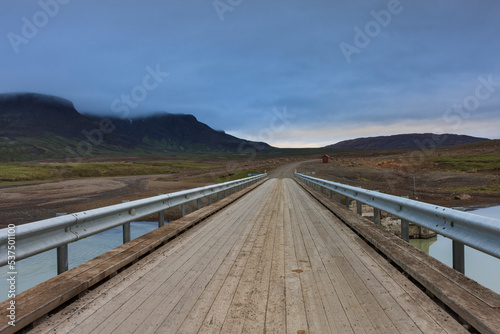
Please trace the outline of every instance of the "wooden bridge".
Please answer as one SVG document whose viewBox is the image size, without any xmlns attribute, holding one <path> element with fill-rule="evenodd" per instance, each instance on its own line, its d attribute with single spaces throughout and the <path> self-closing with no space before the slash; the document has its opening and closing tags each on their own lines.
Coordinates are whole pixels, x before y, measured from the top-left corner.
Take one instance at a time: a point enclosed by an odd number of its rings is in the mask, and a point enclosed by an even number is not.
<svg viewBox="0 0 500 334">
<path fill-rule="evenodd" d="M 236 194 L 191 214 L 71 270 L 20 295 L 18 310 L 26 313 L 25 322 L 30 322 L 29 333 L 294 333 L 468 333 L 461 323 L 463 315 L 451 315 L 431 297 L 452 298 L 452 304 L 461 305 L 475 320 L 466 319 L 477 331 L 493 333 L 500 330 L 500 302 L 497 295 L 448 268 L 408 245 L 394 243 L 394 238 L 364 223 L 338 204 L 336 215 L 290 178 L 273 178 L 242 192 L 246 195 Z M 388 259 L 366 242 L 370 240 L 384 248 L 384 243 L 390 243 L 396 259 Z M 45 317 L 48 304 L 61 303 L 75 295 L 75 291 L 81 295 Z M 408 267 L 409 272 L 419 265 L 421 279 L 416 279 L 394 266 L 391 262 Z M 345 223 L 345 218 L 366 231 L 366 237 Z M 110 278 L 87 290 L 97 281 L 109 274 Z M 122 270 L 117 270 L 122 262 L 132 263 Z M 195 226 L 176 237 L 171 237 L 190 226 Z M 13 332 L 16 327 L 7 327 L 4 331 Z M 398 264 L 405 259 L 410 263 Z M 429 285 L 437 286 L 434 292 Z"/>
</svg>

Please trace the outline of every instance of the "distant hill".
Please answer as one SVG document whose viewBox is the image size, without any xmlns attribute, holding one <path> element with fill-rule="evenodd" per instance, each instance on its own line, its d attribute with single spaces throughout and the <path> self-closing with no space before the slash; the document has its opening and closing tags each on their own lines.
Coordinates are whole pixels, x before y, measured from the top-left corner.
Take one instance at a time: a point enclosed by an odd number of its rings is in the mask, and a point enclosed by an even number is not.
<svg viewBox="0 0 500 334">
<path fill-rule="evenodd" d="M 342 141 L 335 144 L 326 146 L 326 148 L 335 149 L 357 149 L 362 150 L 385 149 L 409 149 L 427 147 L 444 147 L 451 146 L 474 143 L 488 140 L 490 139 L 467 136 L 466 135 L 446 134 L 439 135 L 429 133 L 421 134 L 413 133 L 415 134 L 403 134 L 387 136 L 368 137 Z"/>
<path fill-rule="evenodd" d="M 160 113 L 148 117 L 129 120 L 82 115 L 75 108 L 72 102 L 58 97 L 32 93 L 21 93 L 17 94 L 0 94 L 0 161 L 23 161 L 45 159 L 75 158 L 97 155 L 106 155 L 185 152 L 213 152 L 236 153 L 251 146 L 260 150 L 273 150 L 268 144 L 247 141 L 213 129 L 197 120 L 193 115 Z"/>
</svg>

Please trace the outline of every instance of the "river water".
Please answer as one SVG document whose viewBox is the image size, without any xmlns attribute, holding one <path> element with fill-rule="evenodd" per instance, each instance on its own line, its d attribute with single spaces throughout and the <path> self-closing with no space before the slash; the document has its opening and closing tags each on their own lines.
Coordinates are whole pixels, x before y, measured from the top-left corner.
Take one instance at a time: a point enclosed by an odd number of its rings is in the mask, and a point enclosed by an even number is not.
<svg viewBox="0 0 500 334">
<path fill-rule="evenodd" d="M 17 262 L 16 263 L 16 295 L 26 290 L 57 275 L 56 249 L 48 251 Z M 122 227 L 120 226 L 68 245 L 68 265 L 70 269 L 102 254 L 122 244 L 123 238 Z M 158 227 L 158 222 L 131 222 L 131 238 L 134 239 L 151 231 Z M 0 301 L 7 299 L 8 283 L 6 279 L 0 279 Z M 8 269 L 6 265 L 0 268 L 0 273 L 2 278 L 7 277 Z"/>
<path fill-rule="evenodd" d="M 16 262 L 16 294 L 17 294 L 57 275 L 56 256 L 56 249 Z M 122 228 L 118 227 L 68 245 L 70 269 L 120 245 L 122 241 Z M 500 260 L 470 248 L 465 247 L 465 263 L 466 275 L 500 294 Z M 447 265 L 452 266 L 451 240 L 441 236 L 430 239 L 420 240 L 410 240 L 411 244 L 429 254 Z M 132 222 L 131 227 L 131 237 L 136 238 L 157 228 L 157 222 Z M 8 286 L 7 279 L 7 265 L 0 268 L 1 277 L 6 278 L 0 280 L 0 301 L 7 299 Z M 473 213 L 500 219 L 500 206 L 473 210 Z"/>
<path fill-rule="evenodd" d="M 500 294 L 500 259 L 498 259 L 466 246 L 465 247 L 465 275 L 496 292 Z M 447 265 L 452 267 L 452 240 L 439 235 L 430 239 L 414 239 L 410 240 L 411 244 Z M 468 212 L 497 219 L 500 219 L 500 206 L 491 207 L 473 210 Z"/>
</svg>

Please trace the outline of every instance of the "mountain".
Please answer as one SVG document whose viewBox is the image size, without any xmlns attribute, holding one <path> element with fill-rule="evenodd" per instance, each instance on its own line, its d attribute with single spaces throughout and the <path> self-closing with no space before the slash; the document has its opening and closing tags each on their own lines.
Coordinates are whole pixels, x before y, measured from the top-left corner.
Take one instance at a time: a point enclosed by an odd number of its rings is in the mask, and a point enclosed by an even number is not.
<svg viewBox="0 0 500 334">
<path fill-rule="evenodd" d="M 138 154 L 180 152 L 214 152 L 237 153 L 250 146 L 259 150 L 269 150 L 274 149 L 267 144 L 247 141 L 213 129 L 197 120 L 193 115 L 160 113 L 142 118 L 127 119 L 111 118 L 100 118 L 95 116 L 83 115 L 76 110 L 72 102 L 58 97 L 32 93 L 18 93 L 14 94 L 0 94 L 0 161 L 25 161 L 41 159 L 52 159 L 67 158 L 70 162 L 83 157 L 97 155 Z"/>
<path fill-rule="evenodd" d="M 415 133 L 411 134 L 403 134 L 387 136 L 369 137 L 347 140 L 331 145 L 326 146 L 325 148 L 336 149 L 357 149 L 361 150 L 384 149 L 414 149 L 434 147 L 444 147 L 486 141 L 490 139 L 467 136 L 466 135 L 446 134 L 442 134 L 440 135 L 429 133 L 420 134 Z"/>
</svg>

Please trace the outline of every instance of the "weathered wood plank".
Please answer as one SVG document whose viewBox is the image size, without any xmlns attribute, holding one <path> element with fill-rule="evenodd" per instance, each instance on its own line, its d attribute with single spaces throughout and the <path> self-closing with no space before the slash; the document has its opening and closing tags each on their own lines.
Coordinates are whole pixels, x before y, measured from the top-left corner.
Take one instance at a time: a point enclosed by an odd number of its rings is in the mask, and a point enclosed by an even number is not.
<svg viewBox="0 0 500 334">
<path fill-rule="evenodd" d="M 300 278 L 297 269 L 298 260 L 296 255 L 292 223 L 292 219 L 295 215 L 290 204 L 291 200 L 289 192 L 285 192 L 284 223 L 284 240 L 285 262 L 285 285 L 286 307 L 286 329 L 288 334 L 306 333 L 310 332 L 308 325 L 305 305 L 303 291 Z"/>
<path fill-rule="evenodd" d="M 227 257 L 233 247 L 237 249 L 242 247 L 241 243 L 237 245 L 234 244 L 239 238 L 243 231 L 248 231 L 248 226 L 252 224 L 250 217 L 253 210 L 254 201 L 249 201 L 239 210 L 234 210 L 233 215 L 228 215 L 224 218 L 228 225 L 236 227 L 230 231 L 222 234 L 218 241 L 218 245 L 214 248 L 218 249 L 217 255 L 213 256 L 208 252 L 206 253 L 198 254 L 199 264 L 205 264 L 205 269 L 197 277 L 196 281 L 186 290 L 175 288 L 172 291 L 172 295 L 181 295 L 182 291 L 186 291 L 175 306 L 169 314 L 167 308 L 162 308 L 158 315 L 153 314 L 149 316 L 159 322 L 164 319 L 160 326 L 152 329 L 161 333 L 168 331 L 173 331 L 177 330 L 193 307 L 197 304 L 201 295 Z M 149 327 L 146 333 L 152 332 Z M 149 323 L 147 318 L 144 323 Z M 200 313 L 199 307 L 196 313 Z M 207 224 L 211 223 L 208 220 Z"/>
<path fill-rule="evenodd" d="M 264 207 L 269 204 L 262 200 L 260 205 L 254 208 L 254 214 L 251 218 L 249 223 L 253 225 L 251 232 L 245 240 L 244 244 L 228 274 L 218 292 L 215 300 L 205 318 L 199 332 L 202 333 L 217 333 L 221 331 L 230 308 L 232 301 L 240 282 L 241 278 L 249 260 L 259 231 L 263 222 L 266 211 Z M 269 186 L 269 184 L 259 189 L 254 195 L 260 198 L 265 197 Z"/>
<path fill-rule="evenodd" d="M 340 271 L 339 262 L 343 260 L 339 252 L 331 252 L 332 256 L 328 266 L 325 267 L 334 287 L 345 313 L 348 318 L 352 328 L 355 333 L 364 333 L 372 331 L 373 327 L 366 314 L 364 309 L 362 309 L 354 291 L 353 292 L 348 282 L 348 277 L 349 273 Z"/>
<path fill-rule="evenodd" d="M 173 308 L 185 289 L 187 289 L 206 266 L 207 261 L 200 261 L 199 254 L 204 254 L 211 259 L 218 251 L 217 244 L 223 235 L 230 234 L 235 227 L 230 221 L 224 220 L 219 224 L 215 224 L 213 229 L 207 228 L 208 232 L 200 235 L 198 240 L 190 244 L 184 245 L 184 249 L 178 252 L 178 258 L 173 254 L 171 259 L 165 258 L 166 263 L 159 266 L 150 273 L 145 274 L 145 278 L 152 275 L 155 279 L 140 281 L 115 300 L 123 304 L 115 310 L 108 308 L 99 312 L 99 320 L 106 316 L 110 318 L 94 329 L 95 333 L 102 332 L 109 333 L 115 330 L 120 332 L 119 328 L 135 327 L 144 322 L 149 327 L 155 327 L 161 323 L 160 316 L 168 312 Z M 132 313 L 137 315 L 143 321 L 136 323 L 136 316 L 132 317 Z M 166 272 L 164 268 L 169 268 Z"/>
<path fill-rule="evenodd" d="M 285 264 L 284 237 L 284 189 L 283 185 L 280 185 L 278 201 L 275 206 L 276 214 L 276 218 L 275 222 L 276 226 L 276 230 L 272 260 L 270 282 L 268 300 L 265 319 L 265 326 L 266 332 L 273 333 L 286 333 L 286 311 Z"/>
<path fill-rule="evenodd" d="M 335 221 L 335 217 L 329 217 L 329 221 L 323 221 L 322 225 L 317 224 L 317 233 L 314 238 L 321 239 L 328 235 L 330 240 L 329 245 L 338 245 L 332 251 L 342 254 L 345 259 L 340 266 L 340 270 L 352 270 L 357 273 L 349 279 L 352 288 L 358 295 L 362 295 L 367 308 L 373 312 L 367 314 L 375 328 L 387 333 L 391 332 L 406 333 L 423 333 L 415 325 L 412 320 L 401 307 L 396 299 L 392 297 L 386 287 L 380 283 L 374 275 L 367 268 L 377 268 L 378 264 L 371 261 L 361 262 L 358 256 L 363 251 L 355 246 L 351 239 L 342 238 L 350 232 L 339 228 L 340 222 Z"/>
<path fill-rule="evenodd" d="M 314 275 L 310 267 L 313 260 L 308 253 L 306 244 L 308 240 L 307 235 L 303 234 L 304 225 L 308 223 L 305 218 L 305 207 L 304 202 L 301 202 L 302 198 L 297 200 L 298 195 L 295 191 L 291 190 L 290 195 L 291 201 L 288 203 L 294 212 L 291 220 L 296 256 L 298 260 L 297 263 L 296 273 L 300 278 L 303 291 L 304 300 L 303 300 L 306 312 L 309 330 L 314 333 L 318 333 L 325 330 L 331 332 L 323 304 L 320 296 Z"/>
<path fill-rule="evenodd" d="M 97 312 L 93 317 L 89 318 L 81 325 L 91 329 L 96 323 L 98 326 L 93 329 L 93 332 L 110 332 L 128 319 L 135 320 L 136 318 L 129 318 L 131 314 L 137 312 L 149 315 L 149 313 L 144 311 L 155 307 L 163 301 L 168 305 L 169 294 L 174 286 L 187 274 L 192 270 L 198 260 L 195 254 L 209 251 L 215 242 L 213 237 L 218 233 L 222 233 L 226 231 L 227 225 L 222 224 L 213 229 L 206 231 L 208 237 L 204 239 L 199 238 L 188 245 L 186 244 L 175 253 L 165 254 L 163 262 L 149 272 L 141 273 L 146 280 L 136 276 L 136 283 L 114 298 L 112 305 L 107 305 Z M 152 299 L 148 299 L 152 292 L 154 295 Z"/>
<path fill-rule="evenodd" d="M 241 223 L 232 225 L 237 228 L 228 229 L 226 232 L 221 232 L 221 237 L 217 241 L 202 257 L 198 256 L 198 262 L 180 282 L 170 291 L 169 296 L 172 296 L 170 304 L 166 305 L 165 299 L 161 300 L 161 305 L 154 309 L 146 319 L 141 327 L 141 332 L 146 333 L 176 331 L 182 323 L 191 309 L 198 300 L 200 295 L 204 290 L 229 253 L 234 244 L 236 236 L 240 234 L 245 226 Z M 116 331 L 117 334 L 122 332 L 119 327 Z M 120 326 L 125 330 L 126 326 Z M 210 258 L 210 262 L 205 260 Z"/>
<path fill-rule="evenodd" d="M 306 270 L 311 269 L 315 278 L 317 286 L 317 290 L 323 303 L 324 308 L 328 320 L 330 333 L 353 333 L 352 327 L 342 306 L 342 304 L 336 291 L 339 287 L 335 287 L 332 283 L 325 267 L 326 266 L 330 266 L 332 261 L 331 256 L 324 244 L 324 243 L 313 242 L 314 237 L 312 237 L 308 226 L 304 226 L 308 229 L 304 229 L 303 233 L 306 235 L 309 242 L 309 248 L 308 252 L 311 263 L 304 263 Z"/>
<path fill-rule="evenodd" d="M 241 222 L 245 227 L 244 231 L 237 238 L 232 248 L 229 253 L 197 300 L 195 305 L 186 317 L 178 331 L 180 333 L 191 333 L 198 332 L 202 326 L 205 319 L 208 315 L 212 307 L 214 307 L 216 298 L 220 294 L 225 282 L 227 282 L 231 269 L 237 267 L 236 263 L 244 259 L 245 250 L 244 248 L 248 243 L 250 236 L 256 225 L 255 221 L 257 217 L 251 214 L 251 211 L 260 212 L 258 202 L 253 206 L 250 204 L 242 216 Z"/>
<path fill-rule="evenodd" d="M 245 268 L 240 279 L 239 283 L 231 302 L 229 310 L 222 327 L 221 332 L 226 333 L 241 333 L 246 319 L 252 317 L 255 311 L 248 307 L 255 284 L 258 280 L 261 270 L 260 266 L 262 260 L 265 255 L 263 251 L 267 235 L 270 228 L 269 222 L 272 210 L 272 205 L 268 201 L 263 209 L 264 215 L 261 222 L 260 227 Z"/>
</svg>

